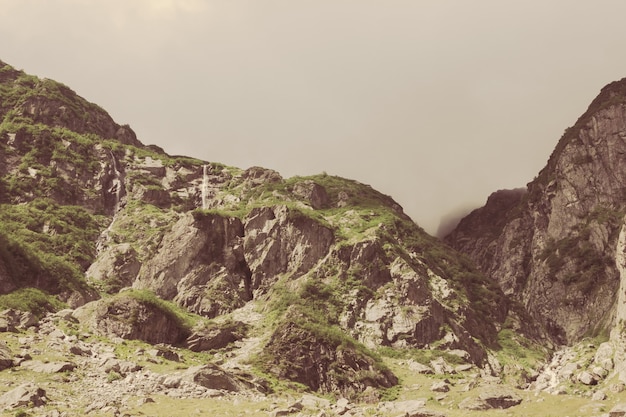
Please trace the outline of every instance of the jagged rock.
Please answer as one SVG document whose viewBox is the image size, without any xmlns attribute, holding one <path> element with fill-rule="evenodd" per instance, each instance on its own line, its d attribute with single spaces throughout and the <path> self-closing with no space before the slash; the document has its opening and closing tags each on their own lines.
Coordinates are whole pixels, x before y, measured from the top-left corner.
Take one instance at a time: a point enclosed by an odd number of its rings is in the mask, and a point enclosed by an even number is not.
<svg viewBox="0 0 626 417">
<path fill-rule="evenodd" d="M 134 297 L 131 293 L 122 293 L 114 298 L 99 301 L 94 305 L 77 310 L 74 314 L 83 322 L 89 324 L 100 334 L 120 337 L 126 339 L 136 339 L 145 341 L 149 343 L 160 343 L 177 344 L 186 338 L 188 331 L 172 313 L 149 301 Z"/>
<path fill-rule="evenodd" d="M 148 354 L 154 357 L 161 357 L 167 360 L 176 362 L 180 362 L 180 355 L 169 347 L 165 345 L 156 345 L 155 348 L 148 351 Z"/>
<path fill-rule="evenodd" d="M 18 329 L 25 329 L 34 326 L 38 323 L 37 317 L 30 312 L 25 312 L 17 310 L 11 309 L 6 309 L 0 313 L 0 332 L 14 332 Z"/>
<path fill-rule="evenodd" d="M 251 273 L 244 257 L 243 244 L 244 226 L 238 218 L 197 212 L 183 214 L 163 238 L 159 250 L 154 257 L 143 264 L 133 287 L 151 290 L 164 299 L 172 300 L 193 312 L 209 317 L 227 313 L 242 306 L 252 298 L 250 281 Z"/>
<path fill-rule="evenodd" d="M 463 409 L 475 411 L 486 410 L 491 408 L 487 403 L 479 398 L 471 397 L 467 397 L 460 402 L 458 406 L 461 409 Z"/>
<path fill-rule="evenodd" d="M 603 368 L 607 371 L 613 370 L 614 366 L 613 355 L 614 357 L 614 350 L 612 342 L 603 342 L 598 348 L 594 357 L 594 362 Z"/>
<path fill-rule="evenodd" d="M 36 372 L 45 373 L 50 373 L 48 374 L 72 371 L 76 368 L 76 364 L 69 362 L 53 362 L 45 363 L 40 361 L 32 360 L 30 361 L 26 361 L 21 364 L 22 367 L 29 369 Z"/>
<path fill-rule="evenodd" d="M 123 376 L 127 375 L 129 373 L 136 372 L 142 369 L 142 366 L 130 361 L 121 360 L 111 357 L 105 359 L 100 363 L 100 367 L 104 373 L 116 372 Z"/>
<path fill-rule="evenodd" d="M 19 386 L 7 392 L 0 397 L 0 409 L 12 409 L 20 407 L 27 407 L 31 406 L 38 407 L 43 406 L 47 401 L 45 390 L 32 383 L 28 383 Z"/>
<path fill-rule="evenodd" d="M 450 386 L 447 382 L 443 381 L 439 381 L 435 382 L 431 385 L 430 390 L 436 392 L 449 392 L 450 390 Z"/>
<path fill-rule="evenodd" d="M 329 197 L 324 187 L 312 181 L 308 180 L 307 181 L 299 182 L 295 185 L 292 192 L 296 195 L 305 199 L 308 201 L 312 208 L 319 209 L 328 208 L 330 203 Z"/>
<path fill-rule="evenodd" d="M 13 366 L 13 355 L 7 344 L 3 342 L 1 343 L 0 344 L 0 371 L 1 371 L 10 367 Z"/>
<path fill-rule="evenodd" d="M 622 417 L 626 416 L 626 403 L 622 403 L 615 405 L 609 412 L 609 417 Z"/>
<path fill-rule="evenodd" d="M 532 317 L 537 318 L 542 326 L 525 325 L 524 332 L 538 338 L 545 334 L 558 344 L 573 344 L 595 329 L 611 329 L 619 324 L 620 314 L 615 312 L 623 309 L 617 301 L 620 295 L 620 257 L 623 251 L 617 246 L 623 223 L 624 187 L 626 180 L 626 167 L 621 156 L 626 152 L 626 144 L 623 133 L 626 129 L 626 97 L 623 90 L 625 79 L 606 85 L 571 129 L 567 129 L 545 167 L 527 187 L 527 192 L 499 192 L 491 195 L 485 206 L 466 217 L 446 240 L 454 247 L 466 253 L 509 294 L 524 305 Z"/>
<path fill-rule="evenodd" d="M 455 370 L 451 365 L 450 366 L 442 356 L 431 361 L 430 364 L 436 375 L 437 374 L 442 375 L 449 374 L 453 374 L 457 372 Z"/>
<path fill-rule="evenodd" d="M 361 392 L 368 386 L 385 388 L 397 384 L 397 378 L 389 370 L 379 367 L 373 359 L 357 349 L 348 345 L 338 349 L 341 340 L 330 340 L 312 330 L 297 324 L 299 315 L 298 309 L 292 309 L 287 312 L 288 319 L 276 329 L 265 348 L 263 353 L 268 371 L 281 378 L 287 379 L 305 384 L 313 390 L 321 392 L 339 392 L 350 398 Z"/>
<path fill-rule="evenodd" d="M 123 243 L 116 245 L 110 246 L 98 256 L 97 260 L 93 263 L 85 273 L 88 281 L 97 285 L 102 285 L 107 293 L 115 293 L 124 287 L 131 286 L 141 267 L 137 253 L 129 243 Z"/>
<path fill-rule="evenodd" d="M 490 408 L 496 408 L 503 409 L 515 406 L 522 402 L 522 398 L 513 390 L 503 386 L 487 386 L 480 391 L 479 399 L 489 405 Z"/>
<path fill-rule="evenodd" d="M 282 177 L 280 175 L 277 171 L 265 168 L 256 166 L 248 168 L 242 175 L 242 178 L 251 186 L 256 186 L 267 183 L 273 183 L 282 181 Z"/>
<path fill-rule="evenodd" d="M 221 390 L 238 392 L 245 388 L 249 388 L 253 385 L 244 381 L 231 374 L 228 373 L 216 365 L 208 364 L 189 368 L 184 374 L 182 378 L 187 381 L 193 382 L 206 388 L 217 390 Z"/>
<path fill-rule="evenodd" d="M 331 406 L 331 402 L 328 399 L 308 394 L 304 394 L 298 402 L 306 408 L 316 410 L 329 408 Z"/>
<path fill-rule="evenodd" d="M 191 335 L 187 338 L 186 345 L 190 350 L 198 352 L 203 351 L 217 349 L 221 349 L 238 340 L 242 339 L 245 335 L 247 326 L 241 322 L 231 322 L 224 325 L 198 329 L 194 330 Z"/>
<path fill-rule="evenodd" d="M 256 208 L 251 211 L 246 220 L 244 232 L 245 236 L 244 243 L 245 257 L 251 272 L 251 287 L 253 291 L 263 293 L 267 291 L 280 275 L 289 271 L 294 278 L 303 274 L 316 265 L 318 261 L 328 254 L 334 239 L 332 230 L 297 209 L 292 209 L 284 205 L 279 206 Z"/>
<path fill-rule="evenodd" d="M 416 372 L 422 374 L 431 375 L 435 373 L 433 369 L 432 368 L 428 366 L 412 360 L 408 361 L 408 366 L 411 371 Z"/>
<path fill-rule="evenodd" d="M 583 371 L 577 375 L 576 379 L 580 382 L 586 385 L 595 385 L 599 382 L 597 377 L 591 373 L 587 371 Z"/>
<path fill-rule="evenodd" d="M 169 388 L 177 388 L 181 385 L 182 379 L 182 377 L 177 375 L 172 375 L 174 376 L 169 376 L 164 379 L 162 383 L 164 387 Z"/>
<path fill-rule="evenodd" d="M 591 398 L 593 402 L 594 401 L 604 401 L 607 397 L 606 393 L 602 390 L 597 390 L 599 391 L 594 392 Z"/>
<path fill-rule="evenodd" d="M 70 353 L 77 356 L 91 356 L 92 352 L 90 348 L 84 345 L 80 344 L 75 344 L 70 347 L 69 350 Z"/>
</svg>

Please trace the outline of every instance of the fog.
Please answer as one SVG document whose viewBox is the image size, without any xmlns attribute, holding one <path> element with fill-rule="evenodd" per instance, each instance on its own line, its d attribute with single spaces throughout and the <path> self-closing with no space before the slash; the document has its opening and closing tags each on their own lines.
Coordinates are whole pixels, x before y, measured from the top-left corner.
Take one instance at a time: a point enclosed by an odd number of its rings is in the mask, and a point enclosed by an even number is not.
<svg viewBox="0 0 626 417">
<path fill-rule="evenodd" d="M 603 86 L 626 75 L 626 54 L 621 53 L 626 33 L 626 3 L 619 1 L 573 2 L 569 1 L 443 0 L 281 0 L 130 0 L 0 0 L 0 59 L 26 72 L 58 80 L 107 110 L 119 124 L 129 123 L 143 143 L 158 145 L 171 154 L 186 155 L 245 168 L 256 165 L 278 170 L 284 177 L 325 173 L 356 179 L 392 196 L 419 225 L 434 234 L 443 216 L 483 204 L 492 191 L 526 185 L 544 165 L 565 128 L 572 125 Z"/>
</svg>

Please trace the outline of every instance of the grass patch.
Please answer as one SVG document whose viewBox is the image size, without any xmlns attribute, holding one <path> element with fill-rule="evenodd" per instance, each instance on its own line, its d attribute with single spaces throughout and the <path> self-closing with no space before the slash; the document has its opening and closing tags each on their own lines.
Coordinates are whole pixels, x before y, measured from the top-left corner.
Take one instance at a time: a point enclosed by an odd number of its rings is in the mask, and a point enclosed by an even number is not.
<svg viewBox="0 0 626 417">
<path fill-rule="evenodd" d="M 23 288 L 4 295 L 0 295 L 0 310 L 7 309 L 13 309 L 32 313 L 39 318 L 43 317 L 46 313 L 60 310 L 68 306 L 55 297 L 41 290 L 34 288 Z"/>
</svg>

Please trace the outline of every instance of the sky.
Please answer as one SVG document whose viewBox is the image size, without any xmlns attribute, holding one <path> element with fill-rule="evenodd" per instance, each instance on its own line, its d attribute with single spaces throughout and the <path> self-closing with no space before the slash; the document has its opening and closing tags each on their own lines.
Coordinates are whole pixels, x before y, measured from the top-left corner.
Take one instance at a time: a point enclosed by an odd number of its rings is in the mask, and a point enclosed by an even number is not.
<svg viewBox="0 0 626 417">
<path fill-rule="evenodd" d="M 277 170 L 284 177 L 325 173 L 355 179 L 393 197 L 420 226 L 433 235 L 443 219 L 484 204 L 491 191 L 526 186 L 544 165 L 565 129 L 574 124 L 603 86 L 626 76 L 626 1 L 574 2 L 570 0 L 127 0 L 0 0 L 0 60 L 26 72 L 65 83 L 83 97 L 105 108 L 118 123 L 130 125 L 144 144 L 157 144 L 167 152 L 240 167 L 261 166 Z"/>
</svg>

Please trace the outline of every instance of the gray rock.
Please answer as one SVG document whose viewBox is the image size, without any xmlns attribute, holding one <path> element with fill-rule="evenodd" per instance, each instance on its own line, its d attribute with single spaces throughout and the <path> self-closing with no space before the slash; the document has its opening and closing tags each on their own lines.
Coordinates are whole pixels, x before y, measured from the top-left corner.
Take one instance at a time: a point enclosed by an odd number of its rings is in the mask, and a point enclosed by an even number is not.
<svg viewBox="0 0 626 417">
<path fill-rule="evenodd" d="M 421 374 L 434 374 L 434 370 L 430 367 L 421 363 L 411 360 L 409 361 L 408 362 L 408 366 L 410 370 Z"/>
<path fill-rule="evenodd" d="M 437 381 L 431 385 L 430 390 L 436 392 L 449 392 L 450 388 L 449 384 L 444 381 Z"/>
<path fill-rule="evenodd" d="M 54 362 L 46 363 L 39 361 L 25 361 L 20 365 L 25 368 L 29 369 L 35 372 L 46 373 L 50 374 L 64 372 L 68 371 L 72 371 L 76 368 L 76 364 L 69 362 Z"/>
<path fill-rule="evenodd" d="M 3 342 L 1 343 L 0 344 L 0 371 L 10 367 L 13 366 L 13 355 L 11 351 L 7 345 Z"/>
<path fill-rule="evenodd" d="M 209 389 L 221 390 L 238 392 L 247 387 L 240 379 L 233 375 L 228 373 L 216 365 L 208 364 L 189 368 L 183 375 L 183 380 L 195 383 Z"/>
<path fill-rule="evenodd" d="M 616 405 L 609 411 L 609 416 L 612 417 L 625 417 L 626 415 L 626 403 L 620 403 Z"/>
<path fill-rule="evenodd" d="M 592 396 L 591 399 L 594 401 L 604 401 L 607 397 L 607 396 L 605 392 L 601 390 L 597 390 Z"/>
<path fill-rule="evenodd" d="M 435 359 L 430 362 L 430 364 L 432 368 L 436 374 L 452 374 L 456 373 L 455 369 L 450 365 L 447 363 L 443 357 L 438 357 L 440 358 Z"/>
<path fill-rule="evenodd" d="M 177 388 L 181 385 L 182 379 L 182 377 L 177 375 L 172 375 L 174 376 L 169 376 L 164 379 L 162 384 L 167 388 Z"/>
<path fill-rule="evenodd" d="M 459 403 L 459 408 L 469 410 L 477 411 L 490 409 L 491 407 L 484 401 L 478 398 L 472 397 L 468 397 Z"/>
<path fill-rule="evenodd" d="M 522 402 L 522 398 L 513 390 L 507 387 L 501 386 L 488 386 L 481 390 L 479 395 L 479 399 L 485 402 L 491 408 L 506 409 L 518 405 Z"/>
<path fill-rule="evenodd" d="M 19 386 L 16 388 L 0 396 L 0 409 L 11 409 L 21 407 L 27 407 L 32 405 L 36 407 L 44 405 L 47 400 L 45 396 L 46 395 L 46 391 L 32 383 L 28 383 Z"/>
<path fill-rule="evenodd" d="M 583 384 L 588 385 L 596 385 L 598 381 L 598 380 L 597 376 L 596 376 L 591 373 L 587 371 L 584 371 L 577 375 L 577 380 Z"/>
</svg>

